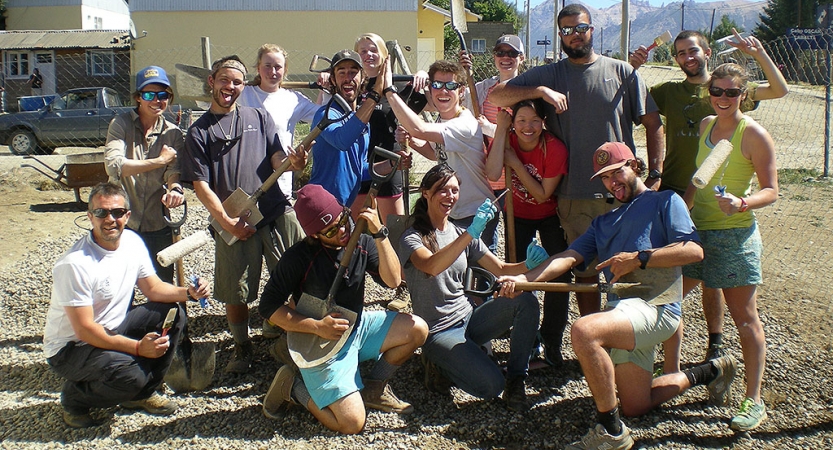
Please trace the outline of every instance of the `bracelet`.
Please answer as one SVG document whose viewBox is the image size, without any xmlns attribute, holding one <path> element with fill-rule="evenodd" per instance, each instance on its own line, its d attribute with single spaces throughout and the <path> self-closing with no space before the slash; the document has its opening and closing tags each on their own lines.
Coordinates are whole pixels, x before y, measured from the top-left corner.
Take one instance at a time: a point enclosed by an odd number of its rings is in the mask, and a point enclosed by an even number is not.
<svg viewBox="0 0 833 450">
<path fill-rule="evenodd" d="M 374 90 L 369 90 L 367 91 L 366 92 L 366 96 L 367 98 L 373 100 L 376 104 L 380 103 L 381 99 L 381 95 L 377 92 Z"/>
<path fill-rule="evenodd" d="M 741 202 L 741 204 L 739 208 L 738 207 L 738 212 L 745 212 L 749 209 L 749 205 L 748 204 L 744 198 L 740 198 Z"/>
<path fill-rule="evenodd" d="M 137 357 L 140 356 L 139 353 L 139 349 L 141 341 L 142 340 L 138 340 L 136 341 L 135 350 L 135 354 Z"/>
</svg>

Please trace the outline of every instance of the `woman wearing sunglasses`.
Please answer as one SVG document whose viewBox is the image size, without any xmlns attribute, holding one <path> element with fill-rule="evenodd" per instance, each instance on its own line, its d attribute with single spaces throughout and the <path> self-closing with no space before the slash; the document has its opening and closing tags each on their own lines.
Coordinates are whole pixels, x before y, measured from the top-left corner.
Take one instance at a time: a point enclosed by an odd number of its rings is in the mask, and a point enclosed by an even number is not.
<svg viewBox="0 0 833 450">
<path fill-rule="evenodd" d="M 139 71 L 136 76 L 136 91 L 132 94 L 137 105 L 135 109 L 114 118 L 109 127 L 105 148 L 106 169 L 111 182 L 121 183 L 128 195 L 132 213 L 126 226 L 141 235 L 152 256 L 172 243 L 172 230 L 164 219 L 165 208 L 174 208 L 183 204 L 184 192 L 179 182 L 180 175 L 177 154 L 184 146 L 182 131 L 173 123 L 166 120 L 163 114 L 174 97 L 165 70 L 157 66 L 149 66 Z M 152 257 L 156 272 L 163 281 L 173 282 L 173 266 L 163 267 Z"/>
<path fill-rule="evenodd" d="M 700 124 L 700 145 L 696 163 L 700 166 L 716 144 L 725 139 L 732 143 L 734 149 L 705 189 L 696 190 L 692 184 L 685 194 L 686 203 L 693 206 L 691 214 L 704 248 L 704 260 L 700 263 L 685 266 L 683 270 L 687 292 L 702 280 L 706 287 L 722 290 L 726 304 L 737 327 L 746 369 L 746 392 L 738 414 L 731 420 L 730 428 L 744 432 L 757 428 L 766 417 L 766 409 L 761 398 L 761 385 L 765 362 L 765 339 L 763 327 L 757 312 L 756 286 L 762 282 L 761 258 L 762 244 L 755 217 L 751 210 L 765 207 L 775 202 L 778 195 L 778 184 L 774 142 L 768 132 L 755 121 L 740 111 L 740 105 L 746 97 L 748 74 L 740 65 L 728 63 L 715 68 L 707 85 L 715 115 L 706 117 Z M 757 174 L 758 192 L 752 192 L 752 181 Z"/>
</svg>

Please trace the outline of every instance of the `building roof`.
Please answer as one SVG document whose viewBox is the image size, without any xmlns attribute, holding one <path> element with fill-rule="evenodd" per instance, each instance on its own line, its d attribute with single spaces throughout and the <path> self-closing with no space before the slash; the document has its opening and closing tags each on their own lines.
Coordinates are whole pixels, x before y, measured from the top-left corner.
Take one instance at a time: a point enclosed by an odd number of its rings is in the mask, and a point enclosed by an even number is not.
<svg viewBox="0 0 833 450">
<path fill-rule="evenodd" d="M 127 30 L 36 30 L 34 31 L 0 31 L 0 49 L 4 50 L 55 49 L 68 49 L 72 48 L 125 49 L 130 48 L 130 38 Z"/>
</svg>

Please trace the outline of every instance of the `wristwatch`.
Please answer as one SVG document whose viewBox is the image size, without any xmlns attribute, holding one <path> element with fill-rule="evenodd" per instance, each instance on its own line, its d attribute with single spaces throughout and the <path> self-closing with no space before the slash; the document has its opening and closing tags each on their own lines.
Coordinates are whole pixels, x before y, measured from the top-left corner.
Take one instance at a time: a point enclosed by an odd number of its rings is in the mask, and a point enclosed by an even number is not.
<svg viewBox="0 0 833 450">
<path fill-rule="evenodd" d="M 397 94 L 398 94 L 399 90 L 398 89 L 394 84 L 383 89 L 382 94 L 384 96 L 389 92 L 391 92 Z"/>
<path fill-rule="evenodd" d="M 370 235 L 375 239 L 384 239 L 388 238 L 389 234 L 389 231 L 387 227 L 383 225 L 377 233 Z"/>
<path fill-rule="evenodd" d="M 650 170 L 647 178 L 650 179 L 659 179 L 662 177 L 662 173 L 658 170 L 657 169 L 653 169 L 651 170 Z"/>
<path fill-rule="evenodd" d="M 640 262 L 640 269 L 646 269 L 648 261 L 649 261 L 652 255 L 652 251 L 650 250 L 643 250 L 638 252 L 638 259 Z"/>
<path fill-rule="evenodd" d="M 366 93 L 366 97 L 371 100 L 378 104 L 381 100 L 381 95 L 374 90 L 367 90 Z"/>
</svg>

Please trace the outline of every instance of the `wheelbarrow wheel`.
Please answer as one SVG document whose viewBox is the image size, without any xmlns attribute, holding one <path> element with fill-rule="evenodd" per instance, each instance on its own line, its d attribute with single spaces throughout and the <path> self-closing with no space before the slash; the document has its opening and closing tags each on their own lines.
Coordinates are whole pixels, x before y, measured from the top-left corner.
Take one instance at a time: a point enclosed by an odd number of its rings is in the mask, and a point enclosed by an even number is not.
<svg viewBox="0 0 833 450">
<path fill-rule="evenodd" d="M 28 130 L 22 129 L 13 131 L 9 139 L 9 145 L 11 152 L 17 155 L 27 155 L 34 154 L 37 149 L 37 142 L 33 133 Z"/>
</svg>

